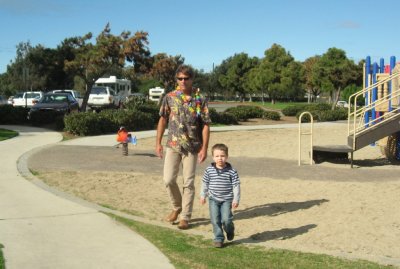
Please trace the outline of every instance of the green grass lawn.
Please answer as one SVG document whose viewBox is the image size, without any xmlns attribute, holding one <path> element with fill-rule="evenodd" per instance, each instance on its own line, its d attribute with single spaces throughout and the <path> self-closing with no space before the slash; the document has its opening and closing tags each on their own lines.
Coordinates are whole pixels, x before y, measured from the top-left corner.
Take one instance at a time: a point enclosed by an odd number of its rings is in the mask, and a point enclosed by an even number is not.
<svg viewBox="0 0 400 269">
<path fill-rule="evenodd" d="M 4 245 L 0 244 L 0 269 L 5 269 L 5 262 L 2 250 L 3 246 Z"/>
<path fill-rule="evenodd" d="M 254 269 L 261 268 L 276 268 L 283 269 L 288 268 L 292 269 L 299 268 L 309 269 L 332 268 L 370 268 L 394 268 L 389 266 L 382 266 L 371 262 L 358 260 L 352 261 L 333 257 L 328 255 L 304 253 L 286 250 L 268 249 L 261 247 L 252 247 L 248 245 L 233 242 L 227 244 L 224 248 L 220 249 L 212 247 L 212 239 L 205 239 L 201 236 L 191 235 L 170 229 L 142 223 L 130 220 L 110 214 L 109 215 L 116 220 L 126 225 L 139 234 L 146 238 L 165 254 L 176 268 L 224 268 L 237 269 L 250 268 Z"/>
<path fill-rule="evenodd" d="M 0 128 L 0 141 L 8 139 L 14 137 L 18 135 L 18 132 L 17 132 L 10 130 Z"/>
<path fill-rule="evenodd" d="M 304 104 L 308 104 L 305 102 L 276 102 L 275 104 L 271 104 L 271 102 L 264 102 L 264 104 L 261 102 L 254 102 L 255 105 L 265 106 L 263 107 L 268 108 L 276 110 L 281 110 L 289 106 L 293 105 Z"/>
</svg>

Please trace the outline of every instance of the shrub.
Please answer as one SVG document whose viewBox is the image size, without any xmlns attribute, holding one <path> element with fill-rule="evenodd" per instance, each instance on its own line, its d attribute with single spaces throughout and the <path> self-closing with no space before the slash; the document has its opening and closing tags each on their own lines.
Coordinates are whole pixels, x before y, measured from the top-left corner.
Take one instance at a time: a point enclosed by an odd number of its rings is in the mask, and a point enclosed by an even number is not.
<svg viewBox="0 0 400 269">
<path fill-rule="evenodd" d="M 238 106 L 236 107 L 232 107 L 227 109 L 225 112 L 231 114 L 235 117 L 237 121 L 246 121 L 250 118 L 262 118 L 265 111 L 261 108 L 256 106 Z"/>
<path fill-rule="evenodd" d="M 347 109 L 339 108 L 341 109 L 329 110 L 320 110 L 308 111 L 312 114 L 314 121 L 328 121 L 347 120 L 347 119 L 348 114 Z M 308 114 L 307 114 L 302 117 L 302 122 L 310 122 L 310 118 Z M 297 119 L 299 119 L 300 114 L 304 111 L 300 111 L 296 116 Z"/>
<path fill-rule="evenodd" d="M 131 96 L 128 101 L 124 104 L 124 108 L 128 109 L 129 110 L 136 110 L 138 106 L 142 105 L 146 103 L 148 103 L 148 101 L 144 98 L 137 96 Z"/>
<path fill-rule="evenodd" d="M 288 116 L 295 116 L 300 112 L 304 111 L 304 110 L 306 106 L 305 104 L 296 104 L 298 105 L 294 105 L 288 106 L 283 109 L 282 110 L 283 115 Z"/>
<path fill-rule="evenodd" d="M 263 117 L 264 119 L 275 120 L 277 121 L 280 120 L 280 116 L 281 117 L 279 113 L 274 111 L 263 111 Z"/>
<path fill-rule="evenodd" d="M 347 120 L 348 116 L 348 112 L 347 109 L 341 108 L 339 109 L 325 111 L 321 111 L 319 117 L 320 121 L 332 121 L 343 120 Z"/>
<path fill-rule="evenodd" d="M 83 112 L 81 113 L 76 113 L 68 115 L 64 118 L 65 128 L 66 131 L 76 135 L 82 135 L 82 136 L 90 134 L 95 134 L 97 130 L 96 125 L 98 121 L 98 117 L 97 114 L 88 112 Z"/>
<path fill-rule="evenodd" d="M 307 111 L 311 110 L 312 111 L 316 110 L 318 111 L 322 111 L 331 110 L 331 104 L 325 103 L 313 103 L 305 105 L 305 106 L 304 110 Z"/>
<path fill-rule="evenodd" d="M 129 130 L 135 131 L 140 130 L 147 130 L 155 128 L 155 123 L 152 114 L 134 110 L 114 110 L 106 109 L 98 113 L 86 112 L 67 115 L 64 120 L 65 126 L 65 130 L 76 135 L 96 135 L 116 132 L 120 126 L 124 126 Z"/>
<path fill-rule="evenodd" d="M 56 119 L 61 117 L 62 119 L 63 117 L 63 115 L 56 111 L 48 110 L 50 111 L 42 112 L 38 111 L 30 115 L 30 119 L 29 119 L 32 125 L 39 126 L 48 124 L 53 123 L 55 123 Z"/>
<path fill-rule="evenodd" d="M 149 114 L 154 122 L 158 122 L 160 116 L 159 115 L 159 106 L 154 102 L 148 102 L 137 106 L 136 112 L 137 111 L 138 111 Z"/>
<path fill-rule="evenodd" d="M 317 121 L 319 120 L 319 116 L 318 111 L 307 111 L 310 112 L 313 118 L 313 121 Z M 310 114 L 305 114 L 302 118 L 302 122 L 310 122 L 311 120 L 310 116 L 308 115 Z M 296 118 L 299 120 L 300 115 L 305 111 L 300 111 L 296 114 Z"/>
<path fill-rule="evenodd" d="M 0 124 L 27 124 L 28 122 L 27 116 L 28 114 L 29 108 L 21 107 L 19 106 L 15 107 L 11 105 L 4 105 L 0 106 Z"/>
<path fill-rule="evenodd" d="M 237 125 L 238 123 L 235 117 L 231 114 L 224 112 L 217 112 L 216 109 L 212 108 L 209 108 L 209 110 L 210 118 L 213 124 L 220 124 L 233 125 Z"/>
</svg>

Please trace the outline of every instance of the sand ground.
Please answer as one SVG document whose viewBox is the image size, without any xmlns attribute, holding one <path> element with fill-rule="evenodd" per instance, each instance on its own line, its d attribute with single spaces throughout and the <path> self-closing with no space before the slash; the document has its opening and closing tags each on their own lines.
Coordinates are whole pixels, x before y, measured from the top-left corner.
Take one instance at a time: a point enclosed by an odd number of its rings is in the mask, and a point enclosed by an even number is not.
<svg viewBox="0 0 400 269">
<path fill-rule="evenodd" d="M 369 146 L 356 152 L 354 156 L 354 169 L 348 164 L 328 162 L 311 166 L 306 164 L 309 160 L 309 137 L 302 138 L 302 166 L 298 166 L 298 128 L 281 128 L 251 131 L 212 132 L 209 144 L 224 143 L 229 146 L 230 153 L 229 160 L 238 171 L 241 179 L 242 200 L 234 215 L 237 236 L 235 241 L 272 247 L 327 254 L 351 258 L 359 258 L 386 264 L 400 266 L 400 176 L 400 167 L 387 163 L 378 146 Z M 120 148 L 110 147 L 89 147 L 67 146 L 60 143 L 37 153 L 29 159 L 29 166 L 47 184 L 93 202 L 105 205 L 153 220 L 161 220 L 170 210 L 169 201 L 162 180 L 162 161 L 154 155 L 154 138 L 138 140 L 138 146 L 130 149 L 129 156 L 123 158 Z M 201 206 L 197 195 L 200 189 L 200 179 L 205 167 L 212 161 L 211 156 L 197 168 L 196 197 L 191 226 L 193 230 L 204 232 L 211 240 L 212 232 L 208 214 L 208 206 Z M 347 125 L 338 123 L 328 127 L 314 127 L 314 145 L 336 144 L 344 144 L 346 140 Z"/>
</svg>

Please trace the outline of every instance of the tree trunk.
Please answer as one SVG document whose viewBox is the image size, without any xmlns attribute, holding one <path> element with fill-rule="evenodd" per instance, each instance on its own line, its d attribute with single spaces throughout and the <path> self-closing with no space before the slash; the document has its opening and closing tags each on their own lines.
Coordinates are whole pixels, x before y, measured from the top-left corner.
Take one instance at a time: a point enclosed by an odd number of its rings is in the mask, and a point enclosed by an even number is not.
<svg viewBox="0 0 400 269">
<path fill-rule="evenodd" d="M 335 96 L 333 100 L 331 109 L 334 110 L 339 99 L 341 90 L 341 87 L 339 87 L 335 92 Z"/>
<path fill-rule="evenodd" d="M 264 92 L 262 90 L 262 103 L 264 106 Z"/>
<path fill-rule="evenodd" d="M 81 107 L 81 111 L 84 112 L 86 111 L 86 107 L 87 107 L 88 100 L 92 87 L 95 84 L 92 82 L 88 82 L 87 80 L 86 84 L 86 88 L 84 96 Z"/>
</svg>

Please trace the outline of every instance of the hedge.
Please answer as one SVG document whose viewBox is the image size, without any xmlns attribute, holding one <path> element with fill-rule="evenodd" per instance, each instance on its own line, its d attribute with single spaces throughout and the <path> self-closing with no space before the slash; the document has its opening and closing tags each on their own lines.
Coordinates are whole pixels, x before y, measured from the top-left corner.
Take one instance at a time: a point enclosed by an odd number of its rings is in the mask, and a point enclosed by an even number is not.
<svg viewBox="0 0 400 269">
<path fill-rule="evenodd" d="M 262 118 L 264 113 L 263 109 L 257 106 L 247 106 L 239 105 L 241 106 L 233 107 L 229 108 L 225 110 L 225 112 L 231 114 L 235 117 L 237 121 L 246 121 L 251 118 Z"/>
<path fill-rule="evenodd" d="M 331 105 L 326 103 L 315 103 L 311 104 L 298 104 L 289 106 L 283 109 L 282 108 L 282 113 L 286 116 L 296 116 L 299 112 L 310 111 L 308 112 L 317 111 L 324 111 L 331 110 Z"/>
<path fill-rule="evenodd" d="M 237 125 L 239 124 L 235 117 L 231 114 L 224 112 L 217 112 L 216 109 L 212 108 L 209 108 L 209 113 L 212 123 L 217 124 L 233 125 Z"/>
<path fill-rule="evenodd" d="M 0 124 L 27 124 L 28 122 L 27 116 L 29 111 L 29 108 L 27 108 L 19 106 L 15 107 L 11 105 L 4 105 L 0 106 Z"/>
<path fill-rule="evenodd" d="M 133 110 L 116 110 L 106 109 L 108 110 L 103 110 L 98 113 L 86 112 L 77 113 L 66 115 L 64 119 L 65 127 L 65 131 L 69 132 L 73 134 L 82 136 L 91 135 L 96 135 L 108 133 L 115 133 L 120 126 L 125 126 L 128 130 L 137 131 L 154 129 L 156 123 L 153 118 L 153 116 L 149 113 Z"/>
<path fill-rule="evenodd" d="M 318 110 L 308 111 L 312 114 L 314 122 L 315 121 L 322 121 L 320 122 L 330 121 L 347 120 L 348 116 L 348 112 L 347 109 L 341 108 L 333 110 Z M 302 118 L 302 122 L 310 122 L 310 118 L 308 114 L 305 114 Z M 300 111 L 296 114 L 296 118 L 299 119 L 300 114 L 304 111 Z"/>
</svg>

